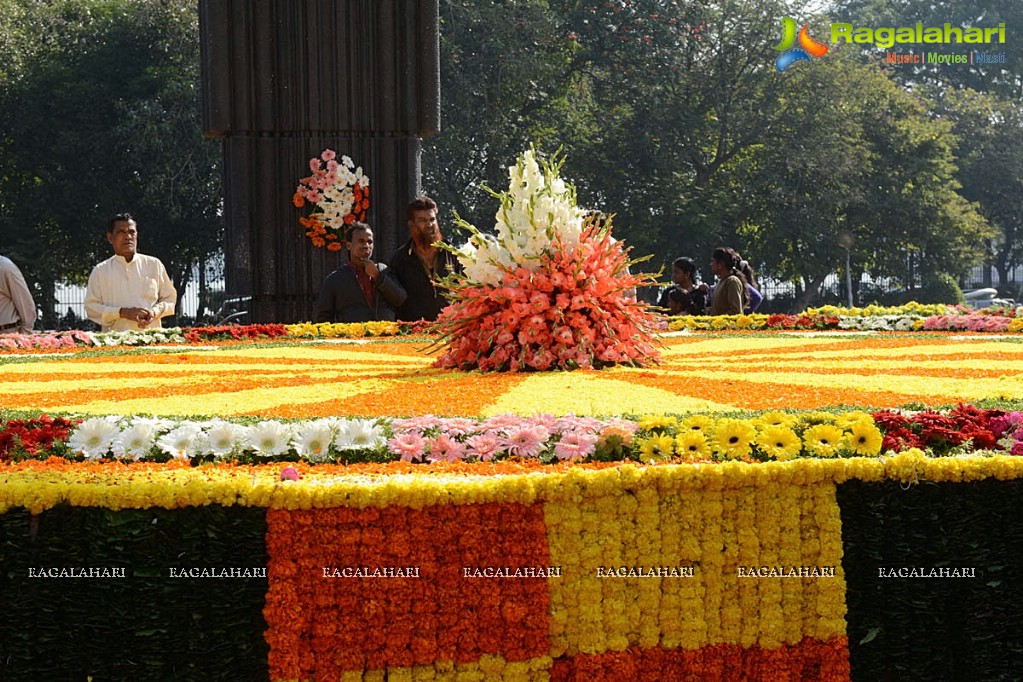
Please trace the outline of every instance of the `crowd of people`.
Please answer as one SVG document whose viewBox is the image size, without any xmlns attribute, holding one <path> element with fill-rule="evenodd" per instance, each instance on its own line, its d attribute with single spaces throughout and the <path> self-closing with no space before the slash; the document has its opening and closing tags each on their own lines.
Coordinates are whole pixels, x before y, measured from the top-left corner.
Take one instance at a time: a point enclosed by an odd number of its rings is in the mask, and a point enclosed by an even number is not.
<svg viewBox="0 0 1023 682">
<path fill-rule="evenodd" d="M 345 236 L 349 259 L 325 278 L 313 312 L 315 322 L 347 322 L 436 320 L 447 302 L 441 282 L 449 274 L 463 270 L 455 254 L 440 246 L 445 243 L 440 229 L 437 204 L 427 196 L 419 196 L 405 207 L 409 239 L 392 253 L 387 263 L 373 260 L 374 236 L 371 226 L 358 221 L 348 226 Z M 113 217 L 106 228 L 106 238 L 114 255 L 93 267 L 86 290 L 85 310 L 88 317 L 105 331 L 159 328 L 163 318 L 174 314 L 178 295 L 160 259 L 137 252 L 138 228 L 134 217 L 124 212 Z M 699 271 L 692 258 L 678 257 L 672 264 L 672 284 L 662 292 L 657 305 L 668 315 L 729 315 L 755 312 L 763 300 L 752 267 L 731 247 L 717 247 L 711 255 L 710 268 L 717 281 L 711 285 L 699 282 Z M 23 274 L 11 260 L 0 255 L 0 333 L 30 333 L 36 321 L 37 310 Z"/>
<path fill-rule="evenodd" d="M 718 281 L 712 285 L 698 282 L 699 274 L 695 262 L 689 257 L 676 258 L 672 265 L 672 285 L 663 291 L 657 306 L 670 315 L 727 315 L 750 314 L 758 309 L 763 300 L 754 272 L 749 264 L 732 247 L 719 247 L 713 250 L 710 261 L 710 269 Z"/>
</svg>

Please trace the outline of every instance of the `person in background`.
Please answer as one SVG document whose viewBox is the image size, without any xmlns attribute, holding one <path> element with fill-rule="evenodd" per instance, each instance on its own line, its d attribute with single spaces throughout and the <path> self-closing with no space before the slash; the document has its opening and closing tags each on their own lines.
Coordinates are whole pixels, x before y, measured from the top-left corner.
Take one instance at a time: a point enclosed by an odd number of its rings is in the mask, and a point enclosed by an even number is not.
<svg viewBox="0 0 1023 682">
<path fill-rule="evenodd" d="M 743 312 L 746 314 L 751 314 L 757 310 L 763 301 L 763 296 L 759 289 L 759 285 L 754 272 L 752 268 L 746 260 L 742 259 L 740 254 L 735 254 L 740 258 L 739 269 L 742 273 L 747 283 L 748 300 Z"/>
<path fill-rule="evenodd" d="M 741 260 L 735 250 L 728 247 L 718 247 L 713 251 L 710 263 L 711 270 L 718 279 L 710 294 L 710 315 L 738 315 L 743 313 L 748 300 L 747 283 L 740 269 Z"/>
<path fill-rule="evenodd" d="M 698 277 L 696 265 L 692 259 L 687 257 L 681 257 L 672 262 L 672 279 L 673 285 L 664 291 L 658 303 L 659 307 L 667 309 L 669 315 L 703 315 L 706 307 L 706 286 L 701 290 L 696 281 Z"/>
<path fill-rule="evenodd" d="M 398 319 L 403 321 L 436 320 L 440 312 L 448 302 L 437 282 L 453 272 L 461 272 L 462 268 L 455 255 L 436 245 L 444 240 L 438 225 L 437 205 L 429 196 L 420 196 L 406 206 L 406 215 L 410 239 L 392 254 L 389 262 L 392 273 L 408 295 L 397 311 Z"/>
<path fill-rule="evenodd" d="M 136 222 L 129 213 L 121 213 L 111 219 L 106 231 L 106 238 L 113 248 L 115 255 L 95 266 L 89 276 L 84 307 L 88 318 L 101 326 L 102 331 L 122 331 L 161 327 L 161 319 L 174 314 L 177 293 L 161 261 L 154 257 L 138 253 L 136 249 L 138 234 Z"/>
<path fill-rule="evenodd" d="M 345 238 L 349 253 L 349 262 L 341 266 L 326 277 L 321 288 L 315 312 L 315 322 L 342 322 L 395 321 L 396 311 L 406 299 L 406 292 L 385 264 L 373 262 L 372 257 L 374 243 L 372 230 L 368 224 L 355 222 L 348 227 Z"/>
<path fill-rule="evenodd" d="M 30 333 L 38 316 L 35 304 L 25 279 L 20 270 L 10 259 L 0 255 L 0 334 L 11 333 Z"/>
</svg>

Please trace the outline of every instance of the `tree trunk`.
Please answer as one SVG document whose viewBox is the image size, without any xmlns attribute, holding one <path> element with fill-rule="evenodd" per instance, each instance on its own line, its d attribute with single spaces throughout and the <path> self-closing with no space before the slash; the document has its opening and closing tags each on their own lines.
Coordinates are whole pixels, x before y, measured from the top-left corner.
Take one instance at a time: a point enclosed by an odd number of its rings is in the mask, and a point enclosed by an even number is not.
<svg viewBox="0 0 1023 682">
<path fill-rule="evenodd" d="M 40 294 L 40 301 L 37 302 L 37 306 L 41 311 L 41 319 L 39 323 L 42 329 L 57 329 L 60 317 L 56 309 L 56 283 L 49 278 L 45 278 L 40 284 L 41 291 Z"/>
<path fill-rule="evenodd" d="M 793 304 L 793 309 L 789 312 L 792 314 L 798 314 L 802 312 L 819 298 L 820 288 L 827 277 L 827 273 L 816 277 L 809 282 L 802 293 L 798 293 Z"/>
</svg>

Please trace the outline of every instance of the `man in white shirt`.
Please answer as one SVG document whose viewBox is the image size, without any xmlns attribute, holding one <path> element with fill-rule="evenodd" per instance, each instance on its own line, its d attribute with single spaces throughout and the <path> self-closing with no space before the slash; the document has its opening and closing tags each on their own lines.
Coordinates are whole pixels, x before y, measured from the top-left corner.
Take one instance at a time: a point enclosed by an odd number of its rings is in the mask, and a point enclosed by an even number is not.
<svg viewBox="0 0 1023 682">
<path fill-rule="evenodd" d="M 29 333 L 35 324 L 37 313 L 35 304 L 25 280 L 19 268 L 8 258 L 0 256 L 0 334 L 9 333 Z"/>
<path fill-rule="evenodd" d="M 86 293 L 85 308 L 88 318 L 100 325 L 103 331 L 127 331 L 161 326 L 160 319 L 173 314 L 177 293 L 160 260 L 137 252 L 137 229 L 135 221 L 129 213 L 115 215 L 108 227 L 106 236 L 116 255 L 95 266 L 89 278 Z"/>
</svg>

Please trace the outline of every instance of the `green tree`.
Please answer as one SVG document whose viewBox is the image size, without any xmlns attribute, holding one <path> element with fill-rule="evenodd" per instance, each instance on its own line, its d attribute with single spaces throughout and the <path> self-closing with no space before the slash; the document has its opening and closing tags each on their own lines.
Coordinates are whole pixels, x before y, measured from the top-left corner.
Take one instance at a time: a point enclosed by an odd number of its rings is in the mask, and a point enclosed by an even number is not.
<svg viewBox="0 0 1023 682">
<path fill-rule="evenodd" d="M 1011 282 L 1011 270 L 1023 262 L 1023 112 L 1018 104 L 1001 99 L 991 94 L 965 89 L 949 90 L 942 99 L 938 111 L 952 123 L 952 129 L 959 141 L 958 156 L 959 170 L 957 177 L 962 185 L 961 193 L 968 199 L 979 204 L 979 210 L 998 232 L 990 242 L 990 262 L 998 272 L 1000 283 Z M 1008 293 L 1019 298 L 1019 291 Z"/>
<path fill-rule="evenodd" d="M 83 282 L 93 264 L 110 254 L 102 233 L 111 214 L 127 210 L 139 218 L 141 249 L 161 258 L 181 291 L 197 263 L 218 249 L 222 233 L 218 144 L 202 139 L 199 120 L 198 10 L 192 0 L 168 0 L 158 3 L 141 0 L 66 0 L 45 4 L 21 0 L 16 4 L 34 43 L 1 91 L 6 164 L 1 186 L 4 241 L 19 235 L 27 275 L 40 284 L 41 303 L 48 314 L 52 310 L 54 281 Z"/>
<path fill-rule="evenodd" d="M 796 284 L 797 296 L 793 309 L 801 310 L 815 301 L 828 274 L 844 269 L 845 247 L 851 245 L 855 275 L 868 272 L 875 278 L 889 278 L 913 290 L 926 273 L 948 273 L 958 277 L 983 258 L 982 240 L 991 233 L 985 221 L 956 190 L 955 139 L 947 122 L 928 117 L 927 104 L 890 81 L 878 67 L 837 55 L 792 73 L 786 98 L 790 119 L 758 148 L 756 156 L 735 170 L 741 186 L 748 188 L 752 203 L 742 231 L 759 257 L 772 264 L 771 274 Z"/>
<path fill-rule="evenodd" d="M 533 141 L 545 142 L 551 130 L 552 110 L 564 104 L 568 82 L 574 69 L 571 58 L 571 42 L 560 34 L 547 3 L 533 0 L 443 0 L 440 7 L 441 31 L 442 133 L 424 142 L 423 189 L 438 201 L 443 221 L 454 212 L 484 230 L 492 226 L 497 204 L 483 189 L 483 184 L 500 190 L 507 182 L 507 167 Z"/>
</svg>

